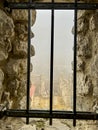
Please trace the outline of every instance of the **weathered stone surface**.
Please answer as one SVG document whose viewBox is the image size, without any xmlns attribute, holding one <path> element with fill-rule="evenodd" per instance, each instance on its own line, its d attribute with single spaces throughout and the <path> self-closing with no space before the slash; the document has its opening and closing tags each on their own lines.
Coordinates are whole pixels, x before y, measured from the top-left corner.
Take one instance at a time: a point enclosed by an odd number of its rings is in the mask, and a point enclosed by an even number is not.
<svg viewBox="0 0 98 130">
<path fill-rule="evenodd" d="M 92 111 L 97 112 L 98 106 L 98 77 L 97 67 L 98 51 L 97 52 L 98 44 L 98 24 L 98 14 L 96 10 L 95 11 L 89 10 L 91 11 L 84 10 L 82 11 L 78 11 L 78 19 L 79 23 L 78 24 L 78 32 L 77 43 L 78 41 L 77 50 L 78 51 L 77 54 L 78 54 L 77 59 L 77 109 L 80 111 Z M 81 124 L 81 128 L 80 126 L 77 126 L 77 130 L 81 129 L 90 130 L 97 129 L 96 123 L 95 125 L 93 121 L 93 124 L 91 125 L 87 125 L 87 123 L 83 121 Z M 84 21 L 87 20 L 86 22 Z"/>
<path fill-rule="evenodd" d="M 85 94 L 83 95 L 87 94 L 91 94 L 93 89 L 91 88 L 93 88 L 92 81 L 90 78 L 90 76 L 86 76 L 83 78 L 86 78 L 82 81 L 84 81 L 84 84 L 82 88 L 83 88 L 82 94 Z"/>
<path fill-rule="evenodd" d="M 91 95 L 93 92 L 93 86 L 91 77 L 89 75 L 85 75 L 85 76 L 79 72 L 77 75 L 78 76 L 77 80 L 78 86 L 77 90 L 79 95 L 83 96 L 84 94 L 84 96 L 87 95 Z"/>
<path fill-rule="evenodd" d="M 2 64 L 4 65 L 0 64 L 0 68 L 3 68 L 3 72 L 1 69 L 0 78 L 0 100 L 4 101 L 8 100 L 10 105 L 10 108 L 25 108 L 25 103 L 26 99 L 25 95 L 26 89 L 25 91 L 26 85 L 26 78 L 27 70 L 26 72 L 27 67 L 26 56 L 27 54 L 26 49 L 27 41 L 28 35 L 27 37 L 28 19 L 28 11 L 26 10 L 13 10 L 11 14 L 10 12 L 10 18 L 4 11 L 0 10 L 0 61 L 6 61 Z M 81 110 L 86 111 L 93 111 L 97 113 L 98 105 L 98 74 L 97 70 L 98 66 L 98 34 L 98 11 L 96 10 L 81 10 L 79 11 L 78 12 L 78 39 L 77 37 L 78 44 L 77 49 L 78 53 L 77 57 L 78 61 L 77 68 L 77 109 L 81 111 Z M 97 125 L 92 122 L 88 123 L 83 121 L 75 128 L 71 127 L 72 130 L 74 129 L 79 130 L 79 129 L 84 130 L 96 130 L 98 129 Z M 3 125 L 2 124 L 0 120 L 0 129 L 3 130 L 9 129 L 13 129 L 15 125 L 13 119 L 9 124 Z M 66 129 L 70 130 L 70 127 L 62 127 L 61 124 L 57 122 L 53 127 L 46 126 L 46 129 Z M 66 103 L 67 98 L 69 99 L 68 92 L 72 90 L 70 90 L 67 87 L 67 91 L 62 93 L 66 99 L 65 100 Z M 32 11 L 32 25 L 34 24 L 36 17 L 36 11 Z M 98 0 L 85 0 L 82 2 L 98 2 Z M 17 122 L 18 126 L 17 129 L 15 126 L 15 130 L 22 129 L 22 124 L 20 127 L 18 123 Z M 34 49 L 32 45 L 31 50 L 32 48 L 31 54 L 32 57 L 34 54 Z M 18 1 L 23 2 L 23 0 L 16 0 L 18 3 Z M 13 126 L 10 125 L 12 122 Z M 9 0 L 10 2 L 14 0 Z M 64 0 L 68 2 L 70 1 L 66 0 Z M 1 6 L 1 1 L 0 3 L 0 8 Z M 70 102 L 72 100 L 67 100 Z M 73 28 L 73 32 L 74 34 L 74 30 Z M 25 74 L 25 79 L 24 77 Z M 4 88 L 3 90 L 1 89 Z"/>
<path fill-rule="evenodd" d="M 26 84 L 26 80 L 25 80 L 21 82 L 20 80 L 16 79 L 11 79 L 13 80 L 9 79 L 7 82 L 6 92 L 7 91 L 9 91 L 12 98 L 15 97 L 21 96 L 20 97 L 24 95 L 25 95 Z M 21 93 L 22 90 L 24 90 L 24 93 Z"/>
<path fill-rule="evenodd" d="M 91 70 L 92 74 L 96 77 L 98 76 L 98 54 L 97 54 L 94 59 L 94 60 L 92 64 Z"/>
<path fill-rule="evenodd" d="M 84 36 L 84 38 L 82 38 L 82 36 L 80 37 L 80 39 L 78 39 L 79 42 L 77 46 L 77 49 L 78 49 L 78 55 L 80 57 L 86 58 L 87 59 L 90 58 L 92 56 L 92 41 L 90 40 L 90 37 L 87 36 L 87 37 Z M 81 40 L 80 40 L 81 39 Z M 90 44 L 90 45 L 89 45 Z"/>
<path fill-rule="evenodd" d="M 17 38 L 15 42 L 14 40 L 13 49 L 13 54 L 17 56 L 22 58 L 26 58 L 27 56 L 27 42 L 23 41 L 21 41 Z"/>
<path fill-rule="evenodd" d="M 78 58 L 77 61 L 78 61 L 77 64 L 77 71 L 84 71 L 85 69 L 85 62 L 80 58 Z"/>
<path fill-rule="evenodd" d="M 6 130 L 13 130 L 13 129 L 12 125 L 6 125 Z"/>
<path fill-rule="evenodd" d="M 0 61 L 3 61 L 7 59 L 8 57 L 8 53 L 5 49 L 4 51 L 4 48 L 0 48 Z"/>
<path fill-rule="evenodd" d="M 12 13 L 12 17 L 16 23 L 19 22 L 21 23 L 22 21 L 24 23 L 28 21 L 28 11 L 26 10 L 13 10 Z M 33 12 L 32 10 L 32 25 L 35 23 L 36 13 L 35 9 Z"/>
<path fill-rule="evenodd" d="M 13 40 L 14 34 L 14 24 L 12 18 L 10 18 L 10 17 L 6 15 L 6 13 L 1 10 L 0 11 L 0 61 L 3 61 L 7 59 L 8 58 L 8 54 L 12 49 L 11 41 Z"/>
<path fill-rule="evenodd" d="M 6 40 L 6 38 L 13 37 L 14 33 L 14 24 L 12 18 L 10 18 L 10 17 L 5 14 L 7 13 L 4 13 L 1 9 L 0 12 L 0 36 L 3 36 Z"/>
<path fill-rule="evenodd" d="M 93 94 L 94 97 L 98 98 L 98 78 L 94 79 L 96 81 L 94 81 Z"/>
<path fill-rule="evenodd" d="M 4 80 L 4 74 L 2 70 L 0 68 L 0 101 L 1 103 L 1 98 L 2 94 L 4 87 L 3 89 L 3 84 L 2 84 Z"/>
<path fill-rule="evenodd" d="M 3 47 L 6 52 L 10 52 L 12 49 L 11 39 L 9 35 L 9 38 L 6 38 L 6 36 L 4 37 L 1 36 L 0 39 L 0 48 L 3 49 Z"/>
<path fill-rule="evenodd" d="M 83 32 L 85 33 L 86 32 L 88 28 L 88 24 L 86 23 L 88 23 L 88 19 L 86 18 L 80 18 L 82 19 L 78 19 L 78 27 L 77 31 L 78 33 Z"/>
<path fill-rule="evenodd" d="M 33 126 L 29 125 L 25 125 L 23 126 L 19 129 L 17 130 L 36 130 L 36 126 L 35 125 Z"/>
<path fill-rule="evenodd" d="M 91 10 L 81 10 L 83 11 L 79 10 L 78 11 L 77 17 L 79 21 L 79 19 L 84 19 L 85 16 L 87 16 L 87 17 L 93 13 L 93 11 Z"/>
<path fill-rule="evenodd" d="M 27 60 L 25 59 L 10 59 L 8 63 L 7 64 L 6 69 L 7 73 L 9 76 L 13 76 L 18 77 L 22 74 L 22 75 L 27 73 Z M 31 72 L 32 70 L 32 64 L 31 66 Z"/>
<path fill-rule="evenodd" d="M 98 98 L 98 85 L 97 80 L 98 82 L 97 66 L 97 61 L 98 53 L 97 49 L 98 43 L 96 36 L 98 35 L 97 29 L 98 25 L 97 26 L 98 21 L 98 17 L 96 13 L 98 12 L 94 11 L 91 11 L 93 10 L 87 11 L 88 10 L 84 10 L 82 11 L 78 11 L 78 21 L 80 20 L 79 25 L 78 38 L 77 37 L 78 44 L 77 48 L 78 52 L 77 65 L 77 101 L 77 109 L 80 111 L 92 111 L 96 112 L 98 107 L 97 96 Z M 96 124 L 93 123 L 93 125 L 89 126 L 90 124 L 88 126 L 86 122 L 83 123 L 82 121 L 81 126 L 80 128 L 78 125 L 77 130 L 79 129 L 83 130 L 82 129 L 90 130 L 88 129 L 97 129 Z M 81 20 L 85 20 L 83 19 L 87 19 L 88 22 L 84 23 Z M 85 64 L 84 69 L 81 68 L 83 64 L 83 61 Z M 83 127 L 85 123 L 85 127 L 83 129 Z M 86 25 L 86 27 L 83 25 L 84 24 Z M 84 28 L 86 29 L 83 29 Z"/>
<path fill-rule="evenodd" d="M 97 21 L 98 17 L 98 13 L 96 11 L 96 14 L 91 16 L 89 23 L 89 28 L 91 31 L 98 30 L 98 19 Z"/>
<path fill-rule="evenodd" d="M 19 37 L 20 40 L 27 41 L 28 33 L 28 28 L 27 23 L 23 23 L 25 24 L 21 23 L 23 24 L 19 23 L 14 24 L 17 25 L 15 27 L 15 31 Z"/>
<path fill-rule="evenodd" d="M 19 57 L 20 58 L 27 58 L 27 42 L 20 40 L 17 38 L 15 42 L 14 40 L 13 49 L 13 53 L 14 55 Z M 31 53 L 30 51 L 32 57 L 33 56 L 35 55 L 35 51 L 33 45 L 31 45 Z"/>
<path fill-rule="evenodd" d="M 3 3 L 5 1 L 1 0 L 0 3 L 0 44 L 0 68 L 4 69 L 3 70 L 5 75 L 3 81 L 2 80 L 3 76 L 1 77 L 0 82 L 0 103 L 2 98 L 2 103 L 6 101 L 4 100 L 7 100 L 7 98 L 4 98 L 6 94 L 4 93 L 9 93 L 9 100 L 8 100 L 10 108 L 23 108 L 25 107 L 20 104 L 20 100 L 22 100 L 26 93 L 26 89 L 27 71 L 27 53 L 28 35 L 28 10 L 13 10 L 9 12 L 7 11 L 9 10 L 8 8 L 4 8 Z M 36 18 L 36 12 L 34 9 L 32 12 L 32 26 L 35 22 Z M 31 56 L 34 56 L 35 52 L 33 45 L 31 45 Z M 25 2 L 28 0 L 18 0 L 15 2 Z M 9 2 L 14 2 L 16 1 L 10 0 L 6 0 Z M 31 38 L 35 36 L 33 35 L 35 34 L 31 33 Z M 30 67 L 31 68 L 30 71 L 32 71 L 32 63 Z M 0 77 L 2 75 L 2 71 L 1 73 Z M 1 72 L 1 69 L 0 70 Z"/>
<path fill-rule="evenodd" d="M 19 104 L 20 109 L 24 109 L 22 108 L 26 109 L 26 103 L 27 97 L 26 96 L 22 96 L 22 98 L 19 103 Z"/>
<path fill-rule="evenodd" d="M 71 128 L 65 124 L 62 124 L 59 120 L 55 120 L 54 119 L 53 124 L 54 125 L 50 126 L 46 124 L 45 126 L 45 130 L 71 130 Z M 47 123 L 47 122 L 46 121 L 46 123 Z"/>
<path fill-rule="evenodd" d="M 2 83 L 4 79 L 4 71 L 3 73 L 2 69 L 0 69 L 0 82 Z"/>
</svg>

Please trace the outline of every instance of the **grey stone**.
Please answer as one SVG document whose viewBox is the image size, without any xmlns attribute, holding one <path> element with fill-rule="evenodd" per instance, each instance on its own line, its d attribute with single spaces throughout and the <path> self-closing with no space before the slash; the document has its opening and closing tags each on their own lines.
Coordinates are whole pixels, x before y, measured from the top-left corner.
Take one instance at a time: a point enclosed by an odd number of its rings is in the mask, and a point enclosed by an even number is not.
<svg viewBox="0 0 98 130">
<path fill-rule="evenodd" d="M 17 130 L 36 130 L 36 126 L 35 125 L 33 126 L 29 125 L 25 125 L 23 126 L 19 129 Z"/>
<path fill-rule="evenodd" d="M 14 130 L 12 126 L 13 125 L 7 125 L 6 128 L 6 130 Z"/>
<path fill-rule="evenodd" d="M 77 71 L 84 71 L 85 67 L 85 62 L 79 58 L 77 60 Z"/>
<path fill-rule="evenodd" d="M 46 125 L 45 126 L 45 130 L 71 130 L 71 128 L 67 126 L 67 125 L 62 123 L 58 120 L 54 120 L 52 126 Z"/>
<path fill-rule="evenodd" d="M 89 28 L 91 31 L 98 30 L 98 13 L 96 12 L 95 11 L 95 15 L 92 15 L 89 22 Z"/>
<path fill-rule="evenodd" d="M 77 46 L 78 54 L 79 57 L 87 58 L 85 59 L 91 58 L 92 54 L 92 43 L 89 37 L 84 37 L 83 39 L 81 35 L 81 40 Z M 89 46 L 89 44 L 90 44 L 90 45 Z"/>
</svg>

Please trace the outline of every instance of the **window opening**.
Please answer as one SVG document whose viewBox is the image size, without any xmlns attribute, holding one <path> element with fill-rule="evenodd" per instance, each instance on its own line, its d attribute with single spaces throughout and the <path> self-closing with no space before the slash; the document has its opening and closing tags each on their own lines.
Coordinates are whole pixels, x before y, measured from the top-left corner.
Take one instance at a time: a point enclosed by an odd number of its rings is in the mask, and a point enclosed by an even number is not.
<svg viewBox="0 0 98 130">
<path fill-rule="evenodd" d="M 34 43 L 35 51 L 35 55 L 32 59 L 32 63 L 34 67 L 33 72 L 31 74 L 31 81 L 34 82 L 36 90 L 35 88 L 35 92 L 34 99 L 34 103 L 33 105 L 33 101 L 32 104 L 31 110 L 32 109 L 36 108 L 37 109 L 42 109 L 49 110 L 49 104 L 50 90 L 49 85 L 50 87 L 50 49 L 51 33 L 51 10 L 36 10 L 37 14 L 36 19 L 36 21 L 33 27 L 32 28 L 33 33 L 34 31 L 35 36 L 32 40 L 33 45 Z M 37 101 L 35 101 L 36 100 L 37 98 Z M 33 107 L 33 106 L 34 104 L 34 108 Z"/>
<path fill-rule="evenodd" d="M 73 49 L 72 49 L 74 45 L 73 42 L 74 38 L 72 33 L 71 32 L 74 22 L 74 11 L 72 10 L 55 10 L 54 13 L 54 47 L 54 77 L 53 75 L 54 80 L 53 84 L 54 88 L 53 95 L 53 110 L 72 110 L 73 103 L 72 99 L 73 93 L 72 94 L 73 86 L 72 88 L 73 83 L 72 74 L 73 76 L 72 70 L 72 66 L 71 64 L 73 60 Z"/>
<path fill-rule="evenodd" d="M 72 3 L 55 3 L 54 0 L 50 3 L 46 3 L 38 2 L 40 3 L 34 2 L 33 2 L 30 0 L 28 1 L 30 2 L 18 3 L 5 3 L 5 6 L 9 7 L 11 9 L 28 9 L 28 64 L 27 69 L 28 73 L 27 78 L 27 109 L 25 110 L 14 110 L 6 109 L 8 110 L 2 109 L 0 111 L 0 117 L 1 119 L 4 115 L 8 117 L 26 117 L 26 123 L 29 124 L 29 118 L 33 117 L 37 117 L 37 118 L 41 117 L 42 118 L 50 118 L 50 126 L 52 123 L 52 119 L 55 118 L 72 119 L 73 119 L 73 126 L 76 126 L 76 119 L 93 120 L 98 120 L 98 114 L 97 114 L 90 112 L 80 112 L 76 110 L 76 82 L 77 78 L 76 74 L 77 62 L 76 55 L 77 57 L 77 10 L 82 10 L 84 9 L 89 10 L 93 9 L 92 10 L 98 9 L 98 4 L 96 3 L 78 3 L 77 0 L 76 0 Z M 62 9 L 67 10 L 67 9 L 71 10 L 73 9 L 75 11 L 74 16 L 74 24 L 75 28 L 74 33 L 74 68 L 73 79 L 74 77 L 73 84 L 73 111 L 53 111 L 53 65 L 54 61 L 53 57 L 54 49 L 54 9 Z M 30 52 L 31 34 L 31 9 L 51 9 L 51 52 L 50 74 L 50 110 L 31 110 L 29 109 L 30 103 L 29 104 L 30 86 Z"/>
<path fill-rule="evenodd" d="M 72 67 L 71 63 L 73 60 L 73 49 L 72 51 L 73 45 L 73 35 L 71 32 L 73 25 L 74 21 L 73 23 L 74 16 L 73 18 L 74 11 L 55 10 L 54 13 L 54 64 L 53 69 L 54 67 L 53 86 L 54 86 L 53 91 L 53 110 L 72 110 L 72 101 L 71 103 L 72 97 Z M 33 68 L 33 72 L 31 74 L 31 81 L 34 86 L 32 88 L 32 92 L 35 87 L 34 97 L 33 95 L 32 97 L 32 105 L 31 109 L 42 109 L 49 110 L 49 93 L 50 91 L 49 86 L 50 81 L 49 80 L 50 75 L 49 77 L 50 55 L 50 41 L 51 33 L 50 29 L 51 25 L 51 11 L 49 10 L 36 10 L 37 12 L 36 22 L 32 28 L 32 30 L 35 35 L 35 36 L 32 40 L 32 44 L 34 44 L 36 54 L 32 59 Z M 69 96 L 70 95 L 65 91 L 69 91 L 70 94 L 71 91 L 71 95 Z M 69 104 L 69 107 L 67 109 L 66 106 L 68 106 L 67 103 Z M 67 84 L 67 89 L 64 88 L 66 85 Z M 43 101 L 45 102 L 43 105 Z M 70 84 L 70 87 L 68 87 L 69 86 Z M 63 94 L 63 98 L 62 96 Z M 65 96 L 66 94 L 66 98 Z"/>
</svg>

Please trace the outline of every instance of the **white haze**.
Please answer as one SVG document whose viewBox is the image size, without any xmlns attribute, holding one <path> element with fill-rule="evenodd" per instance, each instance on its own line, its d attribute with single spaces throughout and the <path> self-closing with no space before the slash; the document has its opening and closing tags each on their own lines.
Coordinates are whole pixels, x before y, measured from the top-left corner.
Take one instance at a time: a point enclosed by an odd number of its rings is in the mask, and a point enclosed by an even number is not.
<svg viewBox="0 0 98 130">
<path fill-rule="evenodd" d="M 74 11 L 65 11 L 63 10 L 59 11 L 55 10 L 54 21 L 55 19 L 54 26 L 54 65 L 55 71 L 59 70 L 63 71 L 64 70 L 70 73 L 72 72 L 72 68 L 71 63 L 73 60 L 73 36 L 71 32 L 74 23 L 73 18 L 74 20 Z M 35 49 L 35 55 L 36 56 L 32 57 L 33 69 L 33 73 L 36 74 L 40 75 L 41 74 L 49 74 L 50 64 L 50 53 L 51 35 L 51 11 L 49 10 L 37 10 L 37 14 L 36 21 L 33 27 L 32 28 L 32 32 L 33 32 L 35 36 L 32 40 L 32 44 L 34 45 Z"/>
</svg>

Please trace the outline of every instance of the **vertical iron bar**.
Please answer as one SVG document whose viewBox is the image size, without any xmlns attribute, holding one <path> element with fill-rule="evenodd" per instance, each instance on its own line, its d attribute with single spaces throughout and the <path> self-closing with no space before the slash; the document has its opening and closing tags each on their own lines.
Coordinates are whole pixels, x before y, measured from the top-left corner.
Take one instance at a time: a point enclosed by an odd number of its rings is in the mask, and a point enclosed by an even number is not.
<svg viewBox="0 0 98 130">
<path fill-rule="evenodd" d="M 73 122 L 73 126 L 76 126 L 76 97 L 77 99 L 76 95 L 76 91 L 77 87 L 76 89 L 77 85 L 77 0 L 75 0 L 75 4 L 74 17 L 74 66 L 73 79 L 73 107 L 74 117 Z"/>
<path fill-rule="evenodd" d="M 50 59 L 51 57 L 50 62 L 50 115 L 52 115 L 53 103 L 53 70 L 54 56 L 54 9 L 51 9 L 51 55 Z M 50 118 L 50 125 L 52 125 L 52 118 Z M 52 0 L 52 4 L 54 4 L 54 0 Z"/>
<path fill-rule="evenodd" d="M 30 99 L 30 62 L 31 58 L 30 57 L 31 43 L 31 11 L 32 10 L 28 9 L 28 48 L 27 52 L 28 50 L 27 63 L 27 107 L 26 105 L 27 109 L 27 113 L 29 113 L 30 102 L 29 97 Z M 29 117 L 27 117 L 26 120 L 26 124 L 29 124 Z M 33 2 L 31 1 L 33 0 L 29 0 L 29 3 Z"/>
</svg>

